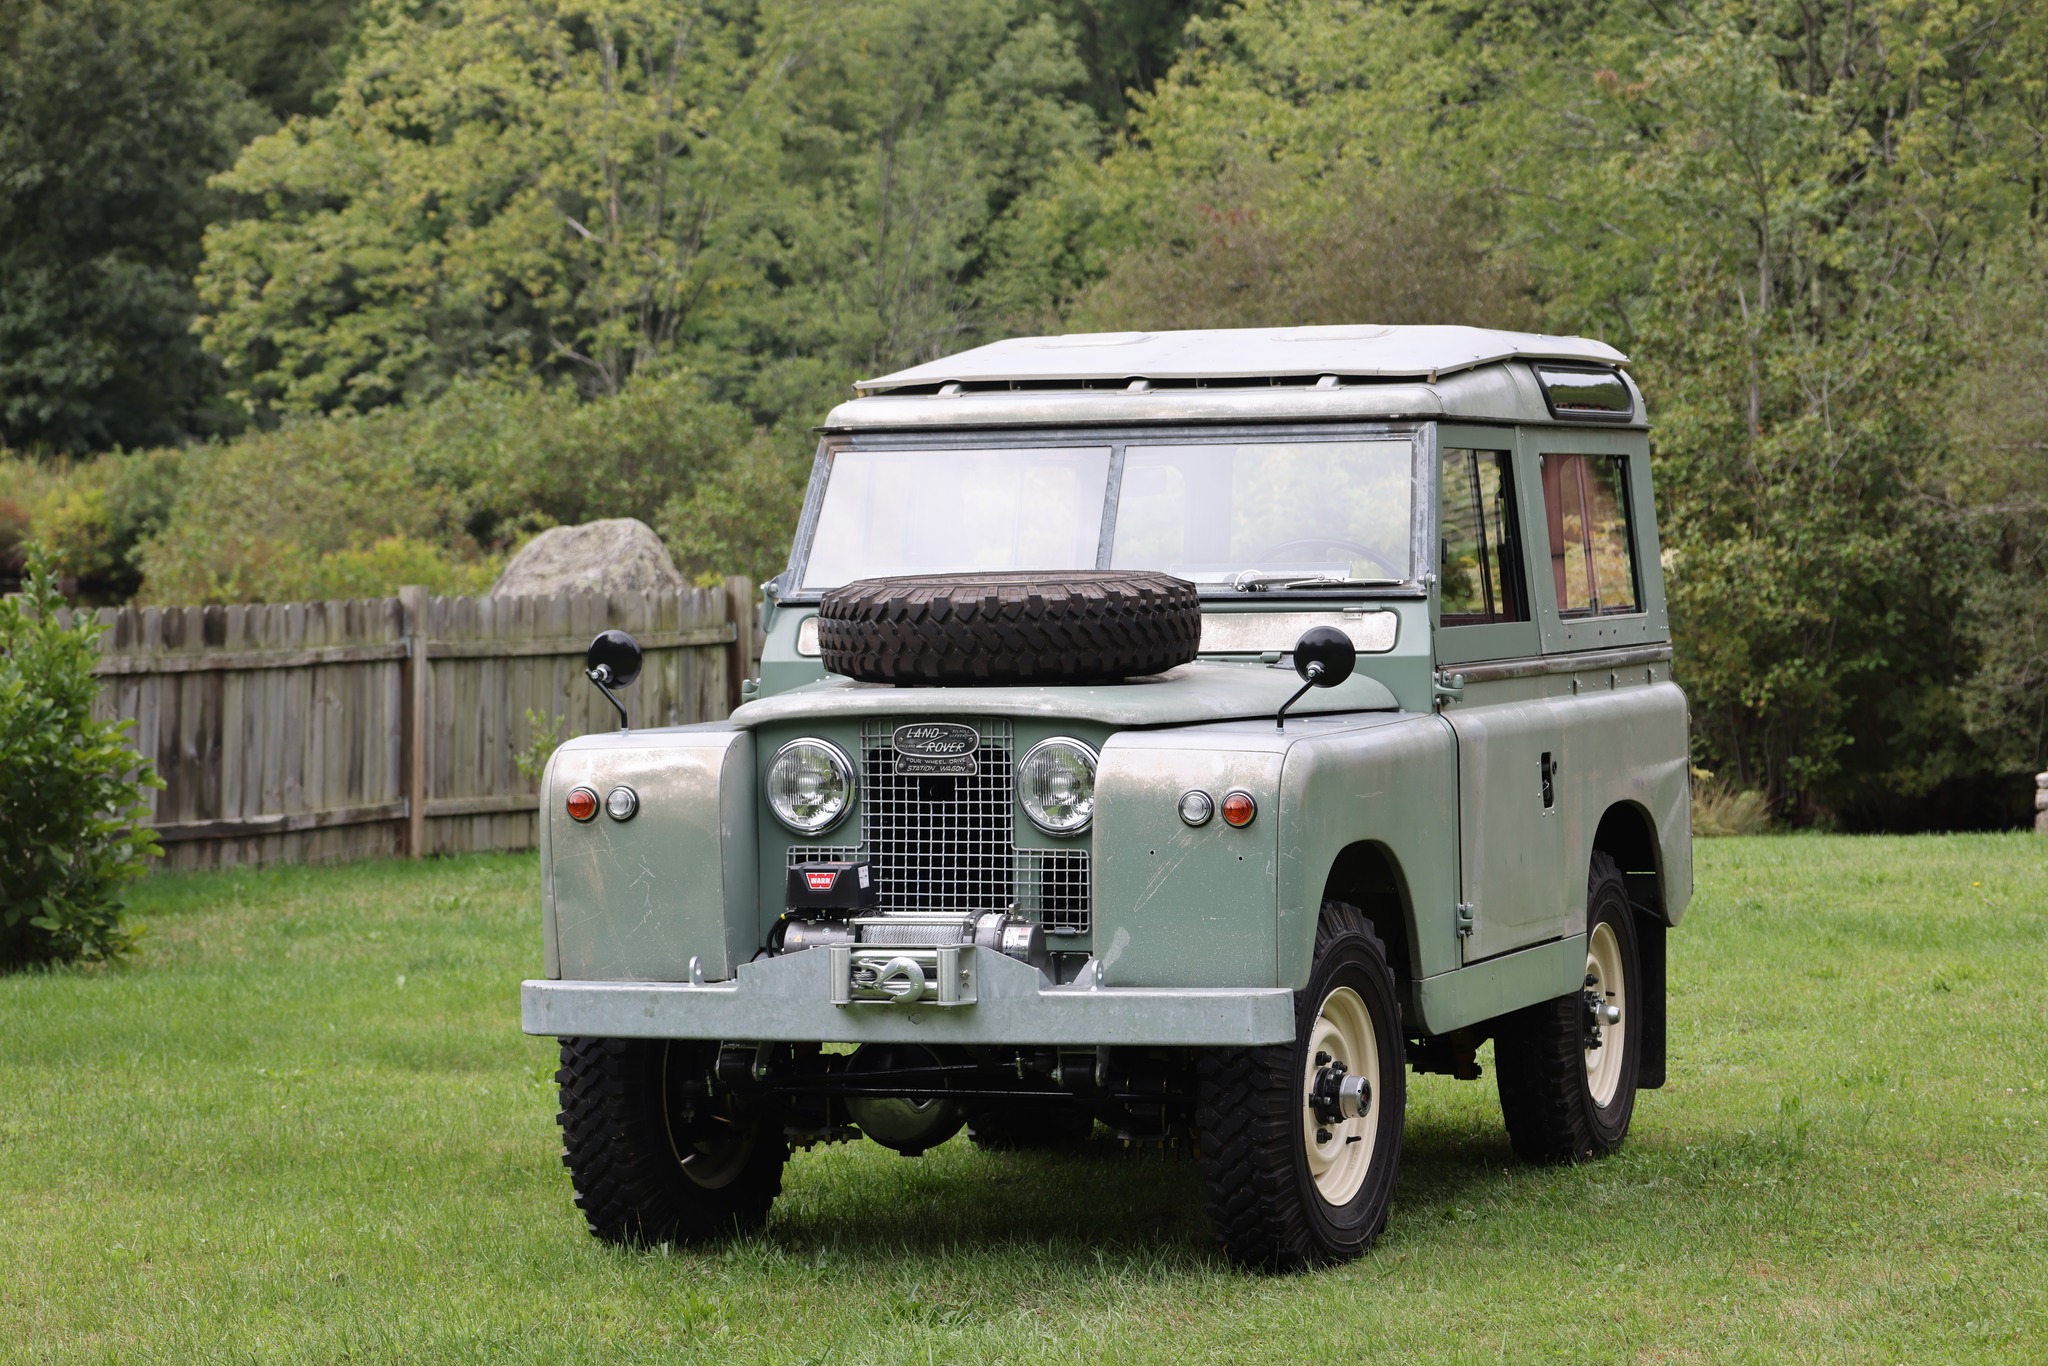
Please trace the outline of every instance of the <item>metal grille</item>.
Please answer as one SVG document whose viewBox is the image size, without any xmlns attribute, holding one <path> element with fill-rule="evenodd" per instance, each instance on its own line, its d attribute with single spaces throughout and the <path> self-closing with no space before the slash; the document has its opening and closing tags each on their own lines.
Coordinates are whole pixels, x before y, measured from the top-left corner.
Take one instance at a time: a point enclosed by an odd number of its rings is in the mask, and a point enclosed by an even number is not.
<svg viewBox="0 0 2048 1366">
<path fill-rule="evenodd" d="M 793 845 L 787 850 L 786 867 L 792 868 L 806 862 L 857 862 L 862 856 L 862 849 L 852 846 L 827 846 Z"/>
<path fill-rule="evenodd" d="M 862 735 L 862 817 L 865 845 L 792 845 L 786 854 L 789 867 L 804 862 L 870 860 L 875 868 L 882 912 L 1015 910 L 1018 915 L 1041 923 L 1049 935 L 1083 934 L 1091 929 L 1091 857 L 1086 849 L 1014 849 L 1013 740 L 1009 722 L 988 720 L 970 721 L 982 738 L 975 777 L 938 779 L 896 775 L 892 735 L 899 720 L 865 722 Z"/>
<path fill-rule="evenodd" d="M 874 864 L 882 911 L 1005 911 L 1013 902 L 1013 744 L 1010 723 L 1002 720 L 968 720 L 980 736 L 976 775 L 953 777 L 898 776 L 892 737 L 895 721 L 864 721 L 862 735 L 864 853 Z"/>
<path fill-rule="evenodd" d="M 1090 928 L 1090 856 L 1087 850 L 1016 850 L 1016 905 L 1019 916 L 1039 922 L 1049 935 L 1085 934 Z"/>
</svg>

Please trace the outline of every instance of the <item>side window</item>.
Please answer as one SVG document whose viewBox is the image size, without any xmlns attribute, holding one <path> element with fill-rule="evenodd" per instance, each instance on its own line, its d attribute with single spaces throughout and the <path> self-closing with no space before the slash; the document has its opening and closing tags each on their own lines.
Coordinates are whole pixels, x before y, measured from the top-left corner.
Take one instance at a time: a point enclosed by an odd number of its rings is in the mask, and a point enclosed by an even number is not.
<svg viewBox="0 0 2048 1366">
<path fill-rule="evenodd" d="M 1545 501 L 1551 563 L 1560 615 L 1565 618 L 1633 613 L 1639 610 L 1631 529 L 1629 524 L 1626 457 L 1547 453 L 1541 457 L 1541 481 Z"/>
<path fill-rule="evenodd" d="M 1449 626 L 1528 620 L 1527 601 L 1521 580 L 1509 452 L 1449 448 L 1442 452 L 1439 574 L 1442 624 Z"/>
</svg>

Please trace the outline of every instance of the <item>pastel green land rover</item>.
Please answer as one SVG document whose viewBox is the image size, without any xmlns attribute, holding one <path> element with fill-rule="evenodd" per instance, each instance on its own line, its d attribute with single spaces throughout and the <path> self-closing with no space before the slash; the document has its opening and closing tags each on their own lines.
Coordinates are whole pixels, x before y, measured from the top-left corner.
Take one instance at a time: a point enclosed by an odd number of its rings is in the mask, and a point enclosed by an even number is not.
<svg viewBox="0 0 2048 1366">
<path fill-rule="evenodd" d="M 1596 341 L 1450 327 L 1316 327 L 1012 339 L 867 382 L 826 420 L 788 568 L 766 586 L 764 654 L 751 699 L 724 722 L 586 736 L 560 748 L 545 777 L 541 826 L 546 978 L 523 984 L 524 1029 L 560 1038 L 564 1158 L 592 1230 L 613 1240 L 696 1240 L 764 1223 L 792 1149 L 864 1136 L 913 1156 L 965 1130 L 983 1148 L 1079 1144 L 1097 1128 L 1194 1153 L 1223 1248 L 1235 1263 L 1279 1270 L 1358 1256 L 1384 1227 L 1401 1159 L 1407 1069 L 1476 1079 L 1487 1038 L 1511 1145 L 1530 1160 L 1591 1158 L 1623 1141 L 1638 1093 L 1665 1078 L 1665 939 L 1691 892 L 1687 701 L 1673 681 L 1644 409 L 1621 354 Z M 633 643 L 609 632 L 592 646 L 592 679 L 615 691 L 638 671 Z"/>
</svg>

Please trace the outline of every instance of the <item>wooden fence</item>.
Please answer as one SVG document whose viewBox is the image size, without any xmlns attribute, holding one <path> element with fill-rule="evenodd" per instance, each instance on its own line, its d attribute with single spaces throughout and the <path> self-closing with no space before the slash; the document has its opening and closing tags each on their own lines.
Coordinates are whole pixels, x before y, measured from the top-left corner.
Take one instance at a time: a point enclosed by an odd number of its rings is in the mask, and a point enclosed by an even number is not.
<svg viewBox="0 0 2048 1366">
<path fill-rule="evenodd" d="M 636 727 L 694 722 L 727 715 L 758 651 L 753 584 L 732 578 L 723 587 L 664 594 L 580 594 L 533 598 L 436 598 L 410 588 L 394 599 L 221 607 L 102 609 L 101 714 L 134 720 L 133 742 L 166 782 L 152 797 L 151 817 L 172 868 L 346 860 L 367 856 L 523 849 L 536 839 L 536 784 L 519 772 L 515 759 L 556 727 L 560 738 L 617 727 L 616 713 L 582 674 L 582 656 L 593 634 L 610 627 L 630 631 L 647 653 L 642 678 L 621 694 Z"/>
</svg>

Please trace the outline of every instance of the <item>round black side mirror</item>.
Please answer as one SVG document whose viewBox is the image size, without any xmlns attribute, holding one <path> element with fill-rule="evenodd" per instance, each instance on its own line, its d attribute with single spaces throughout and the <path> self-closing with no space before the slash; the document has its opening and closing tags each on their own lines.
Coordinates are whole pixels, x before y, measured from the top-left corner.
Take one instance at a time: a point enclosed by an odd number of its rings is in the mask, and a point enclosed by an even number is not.
<svg viewBox="0 0 2048 1366">
<path fill-rule="evenodd" d="M 592 680 L 604 686 L 622 687 L 632 684 L 641 673 L 643 661 L 642 650 L 632 636 L 620 630 L 606 630 L 595 636 L 586 653 L 586 671 Z"/>
<path fill-rule="evenodd" d="M 1294 668 L 1304 681 L 1319 687 L 1334 687 L 1346 681 L 1354 672 L 1357 655 L 1356 647 L 1346 633 L 1335 627 L 1325 625 L 1311 628 L 1300 637 L 1294 649 Z"/>
</svg>

